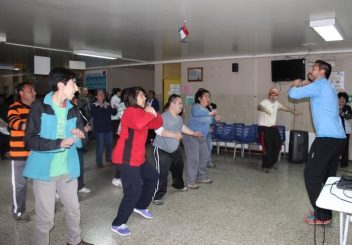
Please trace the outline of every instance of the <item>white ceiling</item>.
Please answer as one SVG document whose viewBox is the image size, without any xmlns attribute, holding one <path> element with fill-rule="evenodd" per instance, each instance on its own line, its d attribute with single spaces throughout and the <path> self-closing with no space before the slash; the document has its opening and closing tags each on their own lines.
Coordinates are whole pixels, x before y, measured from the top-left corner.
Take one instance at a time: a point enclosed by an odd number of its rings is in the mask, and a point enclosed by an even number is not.
<svg viewBox="0 0 352 245">
<path fill-rule="evenodd" d="M 303 43 L 317 43 L 309 48 L 313 51 L 352 50 L 352 0 L 249 0 L 245 1 L 235 0 L 95 0 L 0 0 L 0 31 L 7 34 L 7 42 L 66 50 L 85 49 L 109 52 L 121 51 L 124 60 L 114 61 L 95 59 L 85 59 L 89 67 L 131 63 L 135 60 L 151 62 L 234 56 L 302 52 L 307 52 L 307 47 Z M 84 60 L 82 58 L 68 53 L 18 47 L 7 44 L 0 44 L 0 64 L 12 64 L 21 63 L 32 68 L 34 54 L 51 56 L 54 65 L 68 64 L 68 59 Z M 325 42 L 309 27 L 309 19 L 328 17 L 335 16 L 344 32 L 345 41 Z M 185 19 L 190 33 L 187 43 L 179 42 L 178 29 L 183 23 Z"/>
</svg>

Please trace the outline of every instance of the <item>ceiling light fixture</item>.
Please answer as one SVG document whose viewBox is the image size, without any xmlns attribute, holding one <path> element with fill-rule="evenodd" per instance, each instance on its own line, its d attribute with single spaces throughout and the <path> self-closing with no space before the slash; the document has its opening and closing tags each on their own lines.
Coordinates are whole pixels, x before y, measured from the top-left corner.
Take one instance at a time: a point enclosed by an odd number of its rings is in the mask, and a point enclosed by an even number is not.
<svg viewBox="0 0 352 245">
<path fill-rule="evenodd" d="M 107 59 L 116 60 L 114 59 L 122 58 L 122 57 L 121 53 L 108 53 L 93 51 L 87 50 L 83 50 L 84 49 L 80 50 L 75 50 L 74 49 L 73 54 L 77 55 L 93 57 Z"/>
<path fill-rule="evenodd" d="M 339 28 L 335 18 L 327 18 L 329 19 L 310 20 L 310 27 L 314 29 L 325 41 L 338 41 L 343 40 L 341 29 Z"/>
</svg>

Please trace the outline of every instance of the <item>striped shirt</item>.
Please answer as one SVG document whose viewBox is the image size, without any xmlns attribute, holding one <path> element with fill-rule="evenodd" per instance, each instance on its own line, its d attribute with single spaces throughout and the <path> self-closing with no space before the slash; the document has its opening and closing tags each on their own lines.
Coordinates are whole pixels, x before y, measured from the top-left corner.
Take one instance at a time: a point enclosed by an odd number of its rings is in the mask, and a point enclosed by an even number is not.
<svg viewBox="0 0 352 245">
<path fill-rule="evenodd" d="M 29 154 L 29 150 L 25 147 L 24 138 L 25 132 L 22 128 L 23 124 L 26 124 L 28 116 L 30 111 L 30 107 L 24 104 L 19 101 L 14 102 L 9 108 L 8 113 L 8 124 L 10 128 L 10 157 L 15 160 L 26 160 Z"/>
</svg>

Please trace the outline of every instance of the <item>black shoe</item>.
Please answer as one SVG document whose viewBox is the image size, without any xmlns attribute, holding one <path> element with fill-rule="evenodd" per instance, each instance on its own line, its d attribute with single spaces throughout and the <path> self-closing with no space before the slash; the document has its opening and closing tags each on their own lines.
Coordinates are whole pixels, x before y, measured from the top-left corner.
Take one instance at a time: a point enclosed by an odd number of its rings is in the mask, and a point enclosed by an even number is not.
<svg viewBox="0 0 352 245">
<path fill-rule="evenodd" d="M 99 168 L 103 168 L 106 167 L 102 164 L 98 164 L 97 167 Z"/>
<path fill-rule="evenodd" d="M 341 164 L 340 167 L 344 168 L 348 167 L 348 163 L 344 164 Z"/>
<path fill-rule="evenodd" d="M 81 239 L 80 243 L 76 244 L 79 245 L 94 245 L 94 244 L 86 242 L 82 240 Z M 67 245 L 72 245 L 68 243 L 67 243 Z"/>
<path fill-rule="evenodd" d="M 270 169 L 268 168 L 262 168 L 262 171 L 266 173 L 267 174 L 269 174 L 270 173 Z"/>
<path fill-rule="evenodd" d="M 163 200 L 159 199 L 155 199 L 157 200 L 153 200 L 153 202 L 154 204 L 159 206 L 164 204 Z"/>
<path fill-rule="evenodd" d="M 30 221 L 30 216 L 28 214 L 24 213 L 14 213 L 13 216 L 15 220 L 21 223 L 26 223 Z"/>
</svg>

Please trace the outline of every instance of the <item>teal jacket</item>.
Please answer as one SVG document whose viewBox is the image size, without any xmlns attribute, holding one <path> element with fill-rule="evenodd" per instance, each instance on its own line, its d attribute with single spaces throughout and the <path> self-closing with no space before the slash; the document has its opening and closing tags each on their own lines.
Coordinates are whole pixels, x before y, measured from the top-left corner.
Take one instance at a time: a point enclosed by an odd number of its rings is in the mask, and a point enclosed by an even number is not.
<svg viewBox="0 0 352 245">
<path fill-rule="evenodd" d="M 27 160 L 23 175 L 31 179 L 38 180 L 50 181 L 50 174 L 51 164 L 54 154 L 65 150 L 59 147 L 62 139 L 56 139 L 57 129 L 57 118 L 52 107 L 52 97 L 53 93 L 51 92 L 45 96 L 44 100 L 37 100 L 32 105 L 26 127 L 25 138 L 26 147 L 30 150 L 30 154 Z M 73 138 L 72 129 L 77 128 L 81 129 L 83 132 L 83 126 L 78 109 L 67 100 L 66 105 L 67 120 L 66 124 L 65 135 L 66 138 Z M 74 143 L 68 150 L 68 156 L 67 163 L 68 173 L 71 179 L 77 178 L 80 174 L 80 169 L 79 160 L 76 148 L 82 148 L 82 143 L 80 139 L 74 141 Z"/>
</svg>

